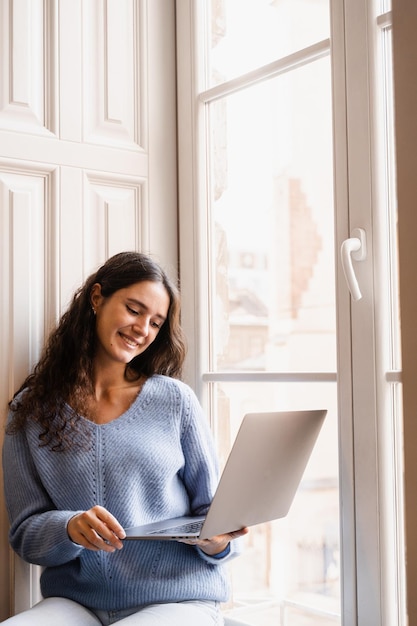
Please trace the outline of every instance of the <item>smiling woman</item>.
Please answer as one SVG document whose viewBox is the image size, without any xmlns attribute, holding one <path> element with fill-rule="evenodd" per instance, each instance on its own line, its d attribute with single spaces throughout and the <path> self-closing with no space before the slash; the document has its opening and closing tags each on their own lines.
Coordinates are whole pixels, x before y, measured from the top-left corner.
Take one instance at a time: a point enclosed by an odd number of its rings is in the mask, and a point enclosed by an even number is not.
<svg viewBox="0 0 417 626">
<path fill-rule="evenodd" d="M 223 564 L 238 553 L 233 540 L 248 531 L 241 528 L 192 545 L 176 542 L 133 542 L 124 546 L 125 528 L 181 515 L 203 515 L 208 509 L 218 480 L 218 465 L 208 423 L 192 390 L 179 379 L 186 348 L 179 321 L 180 307 L 178 291 L 160 267 L 147 256 L 128 251 L 111 257 L 76 293 L 69 308 L 50 337 L 39 362 L 10 403 L 10 413 L 3 453 L 6 497 L 11 526 L 10 545 L 24 560 L 45 567 L 41 579 L 42 602 L 27 612 L 5 621 L 18 625 L 46 625 L 52 602 L 55 624 L 57 617 L 63 626 L 74 624 L 74 610 L 80 623 L 107 624 L 129 618 L 129 624 L 220 624 L 220 602 L 227 600 L 228 584 Z M 150 584 L 149 571 L 157 584 Z"/>
<path fill-rule="evenodd" d="M 60 447 L 68 435 L 68 428 L 76 417 L 68 414 L 68 404 L 77 415 L 93 418 L 98 411 L 91 411 L 98 390 L 105 388 L 125 388 L 127 383 L 134 385 L 155 374 L 180 377 L 185 353 L 185 341 L 179 321 L 180 304 L 178 291 L 160 267 L 148 256 L 134 252 L 123 252 L 112 257 L 95 273 L 90 276 L 75 294 L 70 306 L 49 338 L 39 362 L 31 375 L 25 380 L 18 393 L 25 389 L 25 394 L 13 399 L 14 419 L 8 430 L 17 430 L 25 425 L 27 417 L 34 418 L 43 426 L 42 442 Z M 161 327 L 150 331 L 146 336 L 138 330 L 137 317 L 132 311 L 149 314 L 148 307 L 153 307 L 151 320 Z M 132 350 L 132 342 L 146 345 L 146 350 Z M 107 357 L 104 370 L 104 353 Z M 141 309 L 137 304 L 143 300 Z"/>
</svg>

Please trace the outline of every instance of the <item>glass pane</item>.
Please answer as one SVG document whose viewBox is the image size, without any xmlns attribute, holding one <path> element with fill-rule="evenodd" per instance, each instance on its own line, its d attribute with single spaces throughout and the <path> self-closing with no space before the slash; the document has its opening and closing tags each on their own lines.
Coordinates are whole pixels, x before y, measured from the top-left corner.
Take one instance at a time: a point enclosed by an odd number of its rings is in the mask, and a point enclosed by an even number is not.
<svg viewBox="0 0 417 626">
<path fill-rule="evenodd" d="M 211 0 L 210 6 L 211 12 L 210 18 L 211 34 L 209 57 L 210 69 L 208 87 L 216 85 L 295 52 L 325 39 L 329 38 L 329 0 Z"/>
<path fill-rule="evenodd" d="M 229 565 L 233 585 L 233 597 L 223 609 L 253 626 L 269 626 L 273 624 L 285 624 L 289 626 L 340 624 L 340 571 L 337 413 L 335 384 L 297 383 L 286 384 L 266 383 L 219 383 L 212 385 L 214 424 L 222 466 L 226 460 L 244 413 L 251 410 L 284 410 L 294 408 L 328 408 L 328 414 L 288 515 L 283 519 L 253 527 L 244 539 L 243 554 Z"/>
<path fill-rule="evenodd" d="M 211 225 L 213 254 L 211 283 L 212 287 L 212 370 L 301 371 L 336 371 L 333 190 L 330 61 L 325 58 L 210 104 L 211 162 Z"/>
<path fill-rule="evenodd" d="M 378 8 L 378 13 L 382 14 L 384 13 L 392 10 L 392 0 L 380 0 L 377 4 Z"/>
</svg>

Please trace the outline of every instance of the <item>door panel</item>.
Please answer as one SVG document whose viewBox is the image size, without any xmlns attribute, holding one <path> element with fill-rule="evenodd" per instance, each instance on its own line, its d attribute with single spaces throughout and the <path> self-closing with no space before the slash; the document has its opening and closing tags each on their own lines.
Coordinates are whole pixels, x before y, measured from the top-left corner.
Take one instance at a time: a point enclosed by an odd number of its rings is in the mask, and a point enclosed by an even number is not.
<svg viewBox="0 0 417 626">
<path fill-rule="evenodd" d="M 40 0 L 6 0 L 0 3 L 0 49 L 1 53 L 0 96 L 0 127 L 47 136 L 52 130 L 47 120 L 48 114 L 48 97 L 50 93 L 52 64 L 45 64 L 44 35 L 44 26 L 48 21 L 50 9 L 53 3 L 45 3 Z"/>
<path fill-rule="evenodd" d="M 84 102 L 83 100 L 84 142 L 127 147 L 137 149 L 145 135 L 140 125 L 145 121 L 141 116 L 141 110 L 145 105 L 144 93 L 140 90 L 144 88 L 141 80 L 146 68 L 146 58 L 145 49 L 140 50 L 141 38 L 141 21 L 144 3 L 126 2 L 121 3 L 117 0 L 107 0 L 107 2 L 84 2 L 82 6 L 82 44 L 83 56 L 81 60 L 82 66 Z"/>
<path fill-rule="evenodd" d="M 89 260 L 89 264 L 96 263 L 96 259 L 103 258 L 103 254 L 107 257 L 122 249 L 140 249 L 147 243 L 145 230 L 143 226 L 143 204 L 142 200 L 145 181 L 126 177 L 122 178 L 105 176 L 101 173 L 87 172 L 84 181 L 85 204 L 89 209 L 85 216 L 84 226 L 86 235 L 85 240 L 85 258 Z M 90 246 L 90 242 L 95 242 L 97 247 L 93 255 L 94 248 Z M 99 233 L 98 238 L 94 236 L 94 232 Z"/>
<path fill-rule="evenodd" d="M 48 315 L 45 285 L 48 279 L 47 250 L 45 234 L 48 217 L 48 207 L 45 200 L 54 172 L 37 171 L 25 171 L 23 167 L 13 169 L 3 163 L 0 175 L 1 202 L 0 223 L 1 242 L 0 251 L 2 299 L 3 305 L 0 314 L 0 324 L 2 339 L 0 388 L 3 410 L 7 400 L 18 387 L 37 359 L 44 332 L 44 325 Z M 1 604 L 2 618 L 6 617 L 9 601 L 8 595 L 10 582 L 7 565 L 9 565 L 21 590 L 16 599 L 16 609 L 28 607 L 28 602 L 38 599 L 37 585 L 32 584 L 36 577 L 35 570 L 18 559 L 12 559 L 6 542 L 7 520 L 2 503 L 1 518 L 2 565 L 0 569 L 4 584 Z M 10 554 L 10 561 L 5 559 Z"/>
</svg>

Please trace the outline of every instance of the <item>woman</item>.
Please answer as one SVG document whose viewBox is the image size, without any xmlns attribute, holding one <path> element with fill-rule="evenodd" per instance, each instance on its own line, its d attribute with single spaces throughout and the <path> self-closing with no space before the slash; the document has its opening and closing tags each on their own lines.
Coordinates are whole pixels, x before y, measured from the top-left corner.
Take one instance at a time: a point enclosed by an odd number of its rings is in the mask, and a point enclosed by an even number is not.
<svg viewBox="0 0 417 626">
<path fill-rule="evenodd" d="M 112 623 L 204 626 L 222 623 L 218 603 L 227 599 L 227 580 L 222 564 L 237 554 L 232 540 L 248 531 L 243 529 L 200 542 L 124 541 L 124 528 L 186 514 L 203 514 L 207 510 L 217 483 L 217 464 L 210 432 L 198 402 L 191 389 L 179 380 L 186 349 L 179 321 L 180 309 L 178 292 L 161 268 L 146 255 L 129 251 L 113 256 L 81 286 L 50 338 L 36 367 L 11 402 L 3 453 L 6 500 L 11 524 L 9 537 L 12 548 L 26 561 L 44 566 L 41 581 L 43 601 L 30 610 L 3 622 L 18 625 L 89 626 Z"/>
</svg>

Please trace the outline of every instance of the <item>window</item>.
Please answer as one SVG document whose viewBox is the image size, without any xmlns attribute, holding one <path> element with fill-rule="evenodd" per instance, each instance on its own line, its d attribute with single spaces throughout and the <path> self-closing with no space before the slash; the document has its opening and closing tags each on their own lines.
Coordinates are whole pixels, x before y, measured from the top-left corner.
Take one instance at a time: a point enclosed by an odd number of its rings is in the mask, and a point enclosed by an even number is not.
<svg viewBox="0 0 417 626">
<path fill-rule="evenodd" d="M 247 538 L 245 554 L 231 566 L 234 593 L 226 610 L 252 624 L 321 625 L 346 623 L 371 624 L 381 615 L 403 619 L 401 464 L 399 320 L 396 269 L 396 220 L 393 182 L 389 7 L 356 1 L 331 9 L 327 0 L 213 0 L 202 5 L 192 1 L 178 3 L 179 125 L 181 282 L 188 296 L 184 303 L 185 326 L 193 348 L 189 364 L 189 381 L 197 390 L 210 418 L 224 463 L 242 417 L 247 411 L 326 407 L 329 414 L 288 517 L 253 529 Z M 339 261 L 339 246 L 357 227 L 364 227 L 368 241 L 367 263 L 354 263 L 364 295 L 358 306 L 349 297 Z M 384 593 L 369 601 L 369 588 L 376 584 Z M 371 577 L 364 567 L 368 555 L 372 562 Z M 382 208 L 373 198 L 389 198 Z M 361 116 L 371 109 L 374 122 Z M 374 309 L 376 299 L 384 304 L 381 310 Z M 369 31 L 373 45 L 368 49 Z"/>
</svg>

